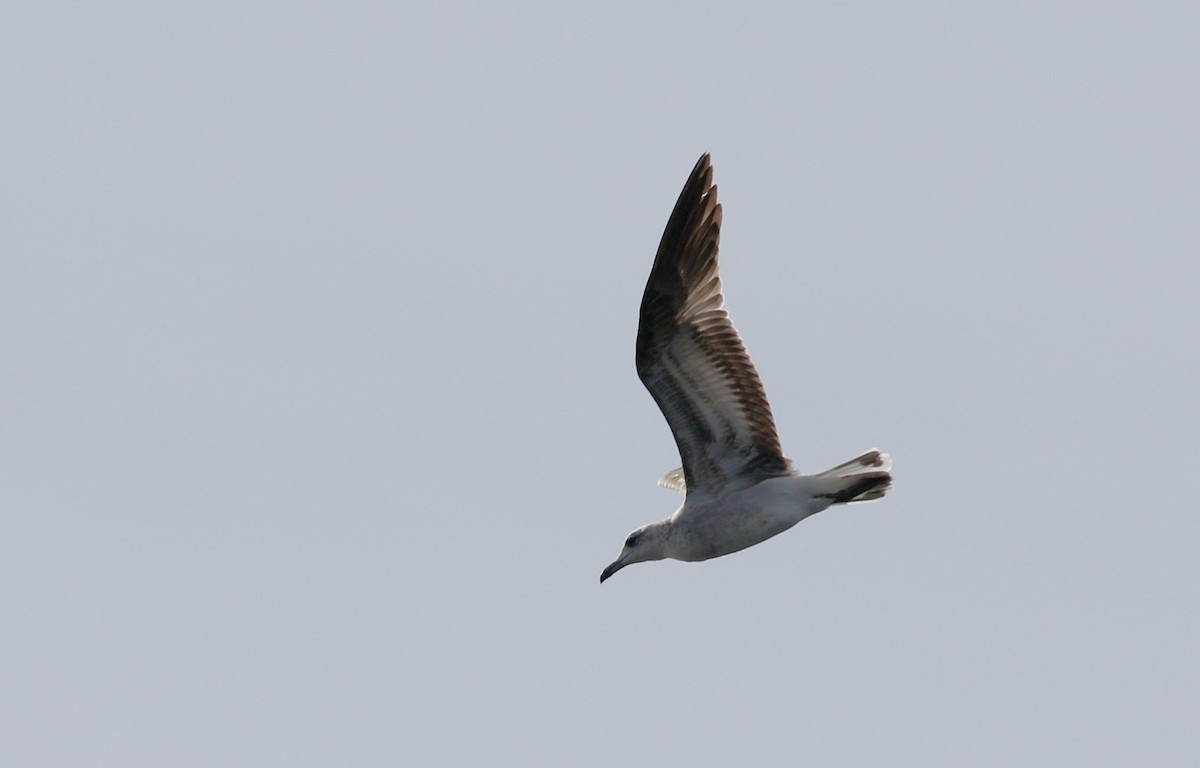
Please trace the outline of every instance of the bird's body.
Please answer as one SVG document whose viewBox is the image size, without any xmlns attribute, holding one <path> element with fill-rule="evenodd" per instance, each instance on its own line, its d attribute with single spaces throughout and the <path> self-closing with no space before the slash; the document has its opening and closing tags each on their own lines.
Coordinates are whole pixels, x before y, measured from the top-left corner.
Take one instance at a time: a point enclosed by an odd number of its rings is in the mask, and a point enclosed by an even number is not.
<svg viewBox="0 0 1200 768">
<path fill-rule="evenodd" d="M 674 434 L 684 466 L 665 475 L 659 483 L 686 494 L 684 503 L 672 517 L 643 527 L 629 535 L 620 557 L 601 574 L 601 582 L 629 563 L 668 558 L 694 562 L 733 553 L 777 535 L 831 505 L 881 498 L 890 486 L 890 459 L 876 449 L 817 475 L 802 475 L 783 454 L 762 383 L 726 311 L 716 259 L 722 211 L 717 201 L 709 156 L 704 154 L 694 168 L 667 225 L 642 301 L 636 355 L 638 375 L 658 404 Z"/>
<path fill-rule="evenodd" d="M 733 553 L 754 545 L 785 531 L 809 516 L 829 506 L 831 500 L 815 498 L 809 479 L 802 476 L 785 476 L 767 479 L 746 488 L 710 496 L 702 492 L 690 494 L 677 512 L 669 520 L 667 557 L 684 561 L 700 561 Z"/>
</svg>

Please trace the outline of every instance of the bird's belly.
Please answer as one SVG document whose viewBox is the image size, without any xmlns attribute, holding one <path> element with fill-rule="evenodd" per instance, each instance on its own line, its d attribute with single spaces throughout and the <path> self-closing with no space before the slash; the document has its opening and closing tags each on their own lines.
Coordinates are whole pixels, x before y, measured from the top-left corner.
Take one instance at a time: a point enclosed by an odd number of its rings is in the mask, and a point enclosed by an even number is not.
<svg viewBox="0 0 1200 768">
<path fill-rule="evenodd" d="M 827 506 L 813 500 L 810 494 L 794 494 L 787 485 L 772 485 L 773 481 L 767 481 L 735 495 L 685 505 L 677 514 L 673 557 L 682 560 L 694 561 L 710 559 L 742 550 L 786 531 L 805 518 Z"/>
</svg>

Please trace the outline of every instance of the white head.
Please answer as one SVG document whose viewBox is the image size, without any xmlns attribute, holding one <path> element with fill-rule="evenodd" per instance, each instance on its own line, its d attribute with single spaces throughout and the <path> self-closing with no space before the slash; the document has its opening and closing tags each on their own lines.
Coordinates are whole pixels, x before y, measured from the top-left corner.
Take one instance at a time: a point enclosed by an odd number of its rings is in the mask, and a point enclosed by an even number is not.
<svg viewBox="0 0 1200 768">
<path fill-rule="evenodd" d="M 600 579 L 601 583 L 625 566 L 635 563 L 663 559 L 667 557 L 667 543 L 669 536 L 669 519 L 641 527 L 630 534 L 626 540 L 620 556 L 602 572 Z"/>
</svg>

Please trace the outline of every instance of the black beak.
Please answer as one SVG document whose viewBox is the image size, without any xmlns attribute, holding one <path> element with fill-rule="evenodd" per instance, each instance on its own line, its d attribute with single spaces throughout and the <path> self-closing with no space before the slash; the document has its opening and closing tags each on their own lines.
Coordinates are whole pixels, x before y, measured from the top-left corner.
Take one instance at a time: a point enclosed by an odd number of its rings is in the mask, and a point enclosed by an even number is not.
<svg viewBox="0 0 1200 768">
<path fill-rule="evenodd" d="M 602 583 L 627 564 L 618 559 L 604 569 L 600 577 L 600 583 Z"/>
</svg>

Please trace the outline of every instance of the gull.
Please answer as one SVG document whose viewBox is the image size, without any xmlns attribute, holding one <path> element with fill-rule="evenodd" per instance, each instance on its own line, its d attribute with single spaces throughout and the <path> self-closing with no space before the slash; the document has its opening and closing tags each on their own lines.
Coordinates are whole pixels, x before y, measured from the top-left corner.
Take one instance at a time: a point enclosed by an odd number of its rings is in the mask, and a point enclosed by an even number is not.
<svg viewBox="0 0 1200 768">
<path fill-rule="evenodd" d="M 812 475 L 802 475 L 784 455 L 761 380 L 725 308 L 718 266 L 718 245 L 722 215 L 708 153 L 698 160 L 669 218 L 643 295 L 636 346 L 636 371 L 670 425 L 683 465 L 663 476 L 659 485 L 686 494 L 682 506 L 669 518 L 640 527 L 628 536 L 619 557 L 600 574 L 601 583 L 627 565 L 669 558 L 684 561 L 701 561 L 737 552 L 784 532 L 806 518 L 833 505 L 881 499 L 891 486 L 891 458 L 875 448 L 829 470 Z"/>
</svg>

